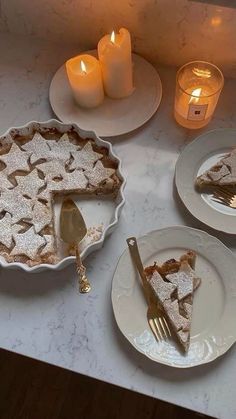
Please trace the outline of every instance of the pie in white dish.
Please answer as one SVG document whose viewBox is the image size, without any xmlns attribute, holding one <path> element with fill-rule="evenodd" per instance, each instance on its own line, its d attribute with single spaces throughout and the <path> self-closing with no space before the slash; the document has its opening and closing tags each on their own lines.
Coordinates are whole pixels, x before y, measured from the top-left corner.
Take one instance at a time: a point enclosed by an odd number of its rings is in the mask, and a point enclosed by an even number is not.
<svg viewBox="0 0 236 419">
<path fill-rule="evenodd" d="M 0 254 L 8 262 L 18 262 L 26 264 L 30 267 L 44 263 L 55 264 L 59 261 L 57 250 L 53 208 L 55 195 L 63 196 L 71 193 L 85 196 L 105 196 L 116 197 L 122 184 L 122 179 L 119 174 L 117 159 L 110 155 L 108 148 L 98 144 L 92 137 L 82 138 L 72 126 L 65 133 L 55 126 L 46 128 L 35 123 L 32 129 L 25 133 L 19 129 L 12 130 L 6 135 L 0 139 Z"/>
</svg>

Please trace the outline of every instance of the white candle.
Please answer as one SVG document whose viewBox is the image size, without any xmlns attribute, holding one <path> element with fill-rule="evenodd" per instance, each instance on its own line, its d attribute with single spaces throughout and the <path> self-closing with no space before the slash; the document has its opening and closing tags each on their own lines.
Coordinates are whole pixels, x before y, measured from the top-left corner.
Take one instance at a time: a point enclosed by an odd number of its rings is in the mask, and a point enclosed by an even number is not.
<svg viewBox="0 0 236 419">
<path fill-rule="evenodd" d="M 131 55 L 131 40 L 130 35 L 127 29 L 121 28 L 117 34 L 113 31 L 111 35 L 106 35 L 98 42 L 98 54 L 102 69 L 104 88 L 107 95 L 112 98 L 122 98 L 131 95 L 134 89 L 133 84 L 132 53 Z"/>
<path fill-rule="evenodd" d="M 101 67 L 99 61 L 95 57 L 85 54 L 70 59 L 66 62 L 66 66 L 67 74 L 69 81 L 75 100 L 78 105 L 86 108 L 90 108 L 95 107 L 102 103 L 104 96 Z"/>
</svg>

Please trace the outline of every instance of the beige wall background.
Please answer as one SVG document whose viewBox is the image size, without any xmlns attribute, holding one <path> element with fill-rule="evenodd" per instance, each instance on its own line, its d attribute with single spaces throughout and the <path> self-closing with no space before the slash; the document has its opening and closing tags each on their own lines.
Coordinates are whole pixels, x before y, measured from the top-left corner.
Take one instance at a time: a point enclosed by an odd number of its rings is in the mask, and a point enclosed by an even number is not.
<svg viewBox="0 0 236 419">
<path fill-rule="evenodd" d="M 219 65 L 226 75 L 236 77 L 236 9 L 227 7 L 185 0 L 0 0 L 0 30 L 47 39 L 61 43 L 63 49 L 66 43 L 78 45 L 78 50 L 96 47 L 98 40 L 106 33 L 125 25 L 131 32 L 134 51 L 142 55 L 152 62 L 159 62 L 165 64 L 179 66 L 188 61 L 196 59 L 207 60 Z M 220 2 L 224 4 L 224 0 Z"/>
</svg>

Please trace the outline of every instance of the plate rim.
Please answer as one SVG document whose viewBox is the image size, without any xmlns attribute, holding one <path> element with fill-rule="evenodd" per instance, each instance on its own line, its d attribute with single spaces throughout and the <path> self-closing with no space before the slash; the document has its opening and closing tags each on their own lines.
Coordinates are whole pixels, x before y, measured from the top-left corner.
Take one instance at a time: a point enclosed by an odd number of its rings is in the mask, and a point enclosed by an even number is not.
<svg viewBox="0 0 236 419">
<path fill-rule="evenodd" d="M 197 207 L 189 207 L 188 201 L 185 197 L 182 191 L 179 178 L 179 174 L 181 166 L 183 167 L 183 163 L 185 155 L 187 152 L 194 150 L 195 145 L 201 141 L 205 140 L 209 135 L 213 135 L 217 132 L 235 132 L 236 135 L 236 128 L 217 128 L 205 132 L 199 135 L 195 138 L 188 144 L 185 147 L 178 157 L 177 161 L 176 161 L 174 178 L 177 191 L 179 197 L 184 206 L 193 217 L 198 220 L 206 226 L 211 228 L 217 231 L 222 232 L 227 234 L 236 235 L 236 227 L 234 232 L 231 227 L 227 228 L 216 225 L 214 222 L 212 223 L 205 220 L 198 213 L 198 209 L 196 212 L 195 209 Z M 231 217 L 230 215 L 221 213 L 220 214 L 221 217 Z M 211 207 L 212 213 L 219 213 Z M 194 185 L 192 185 L 192 189 L 194 192 Z M 208 205 L 206 208 L 210 208 Z"/>
<path fill-rule="evenodd" d="M 113 313 L 117 326 L 119 330 L 129 343 L 131 345 L 140 353 L 147 358 L 154 362 L 174 368 L 180 369 L 184 369 L 196 367 L 215 361 L 217 358 L 221 357 L 235 344 L 236 340 L 236 333 L 232 340 L 224 349 L 222 353 L 215 352 L 214 356 L 209 360 L 204 359 L 200 362 L 194 364 L 188 365 L 184 364 L 178 365 L 169 363 L 164 360 L 163 361 L 155 359 L 150 354 L 143 351 L 132 340 L 125 332 L 120 325 L 117 316 L 115 305 L 114 285 L 115 281 L 115 276 L 116 274 L 123 256 L 129 251 L 127 246 L 122 253 L 119 258 L 113 275 L 111 289 L 111 297 Z M 220 240 L 216 237 L 203 230 L 198 229 L 191 227 L 183 225 L 173 225 L 149 231 L 145 234 L 137 238 L 138 242 L 157 232 L 161 232 L 165 230 L 170 230 L 174 229 L 190 231 L 200 233 L 204 236 L 214 240 L 218 245 L 222 246 L 232 258 L 232 261 L 234 258 L 236 264 L 235 256 L 231 250 Z"/>
<path fill-rule="evenodd" d="M 32 129 L 33 126 L 41 126 L 46 128 L 56 127 L 60 130 L 66 127 L 74 128 L 82 137 L 91 138 L 98 144 L 103 146 L 108 149 L 109 153 L 118 163 L 118 168 L 117 170 L 122 183 L 117 196 L 113 202 L 117 202 L 114 212 L 114 216 L 113 220 L 104 230 L 99 240 L 88 245 L 81 254 L 81 259 L 83 260 L 92 252 L 99 249 L 103 246 L 105 239 L 114 229 L 117 226 L 122 209 L 126 201 L 124 191 L 127 180 L 122 171 L 122 164 L 121 160 L 114 151 L 114 149 L 111 143 L 101 138 L 93 131 L 88 131 L 81 128 L 75 123 L 64 123 L 53 118 L 45 121 L 38 121 L 32 120 L 21 126 L 13 126 L 9 128 L 5 132 L 0 134 L 0 139 L 9 135 L 13 131 Z M 38 273 L 44 270 L 60 270 L 75 261 L 75 256 L 67 256 L 55 264 L 44 263 L 33 266 L 28 266 L 27 264 L 20 262 L 8 262 L 5 260 L 0 259 L 0 267 L 8 269 L 21 269 L 26 272 L 33 273 Z"/>
<path fill-rule="evenodd" d="M 132 52 L 132 56 L 138 57 L 140 59 L 144 61 L 155 71 L 156 75 L 156 85 L 158 93 L 156 97 L 155 104 L 152 111 L 143 121 L 131 129 L 127 130 L 127 129 L 120 131 L 117 133 L 102 133 L 96 131 L 98 130 L 93 129 L 97 136 L 103 137 L 108 139 L 114 137 L 124 135 L 134 131 L 141 127 L 149 121 L 154 115 L 157 111 L 160 105 L 162 99 L 163 91 L 161 79 L 158 72 L 154 66 L 142 56 L 139 54 Z M 56 111 L 53 103 L 52 96 L 53 86 L 56 80 L 54 80 L 60 71 L 66 66 L 64 62 L 57 70 L 54 74 L 51 80 L 49 90 L 49 99 L 51 107 L 54 113 L 61 122 L 66 124 L 73 123 L 71 122 L 64 122 Z M 93 54 L 97 55 L 97 49 L 89 50 L 83 53 L 87 54 Z M 80 124 L 77 121 L 76 124 Z M 116 100 L 114 98 L 114 103 Z"/>
</svg>

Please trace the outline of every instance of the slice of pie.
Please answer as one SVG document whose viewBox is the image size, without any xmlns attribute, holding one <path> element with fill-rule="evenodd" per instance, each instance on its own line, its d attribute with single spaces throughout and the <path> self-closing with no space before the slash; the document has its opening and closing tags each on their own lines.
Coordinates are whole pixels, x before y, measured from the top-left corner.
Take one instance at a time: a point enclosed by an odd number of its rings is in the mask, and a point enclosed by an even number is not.
<svg viewBox="0 0 236 419">
<path fill-rule="evenodd" d="M 218 185 L 227 186 L 236 186 L 236 148 L 221 159 L 214 165 L 209 169 L 202 174 L 203 175 L 198 176 L 195 182 L 196 186 L 202 188 L 206 186 Z"/>
<path fill-rule="evenodd" d="M 197 275 L 194 269 L 195 265 L 196 255 L 194 251 L 189 251 L 181 256 L 180 260 L 170 259 L 160 266 L 155 263 L 155 264 L 146 268 L 145 271 L 148 280 L 158 304 L 163 311 L 170 327 L 173 333 L 182 348 L 186 353 L 188 351 L 190 340 L 190 331 L 192 318 L 193 298 L 193 294 L 200 284 L 201 280 Z"/>
</svg>

